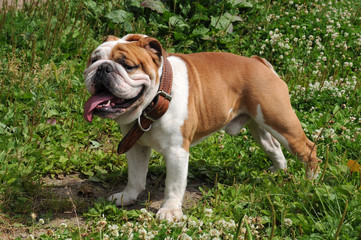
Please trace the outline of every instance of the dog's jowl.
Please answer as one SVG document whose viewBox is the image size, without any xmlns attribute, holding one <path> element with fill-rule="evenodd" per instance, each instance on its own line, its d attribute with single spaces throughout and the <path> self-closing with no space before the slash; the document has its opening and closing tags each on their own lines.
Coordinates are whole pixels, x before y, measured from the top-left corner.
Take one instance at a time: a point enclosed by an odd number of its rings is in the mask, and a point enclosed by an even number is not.
<svg viewBox="0 0 361 240">
<path fill-rule="evenodd" d="M 117 205 L 127 205 L 136 201 L 138 194 L 145 189 L 150 153 L 153 148 L 165 157 L 167 171 L 165 185 L 164 201 L 156 216 L 162 219 L 173 220 L 182 217 L 182 202 L 187 180 L 189 148 L 211 134 L 222 128 L 230 135 L 236 135 L 244 126 L 248 127 L 254 138 L 274 163 L 270 171 L 287 168 L 287 163 L 281 149 L 281 145 L 307 165 L 307 177 L 313 178 L 317 175 L 319 161 L 316 156 L 316 147 L 305 135 L 297 117 L 292 109 L 287 86 L 274 71 L 272 65 L 262 58 L 254 56 L 250 58 L 227 53 L 168 54 L 162 47 L 157 39 L 139 34 L 132 34 L 121 38 L 111 36 L 91 54 L 84 74 L 86 87 L 92 96 L 86 102 L 84 110 L 84 118 L 91 122 L 94 115 L 104 118 L 111 118 L 120 125 L 124 138 L 119 147 L 119 152 L 126 152 L 128 164 L 128 182 L 123 192 L 113 194 L 108 200 L 115 200 Z"/>
</svg>

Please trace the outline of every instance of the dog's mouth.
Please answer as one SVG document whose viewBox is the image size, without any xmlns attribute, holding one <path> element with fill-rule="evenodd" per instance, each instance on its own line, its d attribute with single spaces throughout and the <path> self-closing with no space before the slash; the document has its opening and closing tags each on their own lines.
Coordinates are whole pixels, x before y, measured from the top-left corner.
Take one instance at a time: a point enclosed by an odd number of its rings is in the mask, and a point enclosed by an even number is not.
<svg viewBox="0 0 361 240">
<path fill-rule="evenodd" d="M 108 91 L 103 91 L 94 95 L 89 98 L 85 104 L 84 109 L 84 119 L 91 122 L 94 114 L 104 118 L 112 116 L 114 114 L 122 114 L 129 110 L 134 104 L 139 99 L 140 99 L 144 92 L 144 86 L 137 96 L 133 98 L 129 99 L 125 99 L 119 98 L 114 95 Z"/>
</svg>

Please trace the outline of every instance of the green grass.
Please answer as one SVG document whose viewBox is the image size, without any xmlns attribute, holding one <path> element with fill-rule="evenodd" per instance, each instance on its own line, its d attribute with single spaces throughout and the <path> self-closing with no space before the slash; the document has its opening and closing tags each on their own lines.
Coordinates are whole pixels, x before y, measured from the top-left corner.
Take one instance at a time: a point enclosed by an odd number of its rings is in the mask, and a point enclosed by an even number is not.
<svg viewBox="0 0 361 240">
<path fill-rule="evenodd" d="M 0 237 L 23 232 L 27 238 L 34 236 L 44 239 L 126 239 L 132 236 L 136 239 L 287 239 L 361 239 L 361 172 L 351 172 L 347 165 L 349 159 L 360 163 L 361 121 L 361 4 L 359 0 L 336 1 L 202 1 L 179 0 L 164 4 L 158 1 L 139 2 L 135 0 L 115 1 L 33 1 L 17 10 L 3 4 L 0 14 Z M 275 174 L 264 171 L 272 164 L 244 128 L 237 137 L 229 137 L 220 131 L 191 150 L 189 181 L 201 187 L 201 198 L 195 205 L 183 210 L 186 216 L 178 223 L 159 222 L 152 211 L 121 209 L 101 199 L 84 204 L 67 197 L 61 200 L 46 191 L 43 180 L 46 175 L 52 178 L 79 173 L 82 178 L 97 182 L 110 189 L 116 182 L 126 180 L 126 162 L 124 156 L 117 156 L 115 149 L 121 137 L 117 123 L 97 118 L 90 125 L 82 119 L 84 101 L 88 97 L 82 75 L 89 53 L 109 34 L 120 36 L 133 31 L 157 37 L 169 52 L 225 51 L 247 56 L 258 55 L 264 57 L 273 64 L 277 72 L 289 85 L 291 101 L 308 137 L 317 143 L 319 157 L 323 160 L 321 178 L 312 182 L 306 180 L 304 166 L 287 152 L 288 171 Z M 79 218 L 84 216 L 86 224 L 70 226 L 43 226 L 61 213 L 72 212 L 75 217 L 75 209 Z M 149 180 L 156 181 L 166 170 L 161 156 L 154 152 L 151 158 Z"/>
</svg>

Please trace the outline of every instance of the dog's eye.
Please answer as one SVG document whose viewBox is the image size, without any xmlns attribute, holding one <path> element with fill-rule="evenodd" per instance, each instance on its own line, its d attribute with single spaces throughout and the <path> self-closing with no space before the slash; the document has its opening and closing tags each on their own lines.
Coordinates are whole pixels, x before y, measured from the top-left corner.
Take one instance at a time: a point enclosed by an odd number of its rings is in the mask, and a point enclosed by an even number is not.
<svg viewBox="0 0 361 240">
<path fill-rule="evenodd" d="M 97 58 L 92 58 L 91 60 L 91 64 L 95 63 L 97 60 Z"/>
<path fill-rule="evenodd" d="M 125 64 L 123 64 L 123 66 L 125 69 L 125 70 L 129 72 L 133 71 L 137 68 L 139 67 L 136 65 L 132 66 Z"/>
</svg>

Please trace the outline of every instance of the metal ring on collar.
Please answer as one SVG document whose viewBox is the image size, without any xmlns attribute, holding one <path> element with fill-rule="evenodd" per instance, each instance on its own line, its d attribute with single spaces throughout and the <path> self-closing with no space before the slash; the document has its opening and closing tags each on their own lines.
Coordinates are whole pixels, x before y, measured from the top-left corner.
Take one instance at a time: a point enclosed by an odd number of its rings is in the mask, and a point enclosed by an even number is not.
<svg viewBox="0 0 361 240">
<path fill-rule="evenodd" d="M 140 129 L 144 132 L 146 132 L 150 130 L 151 129 L 151 125 L 146 129 L 143 128 L 140 121 L 140 116 L 138 119 L 138 125 Z"/>
</svg>

